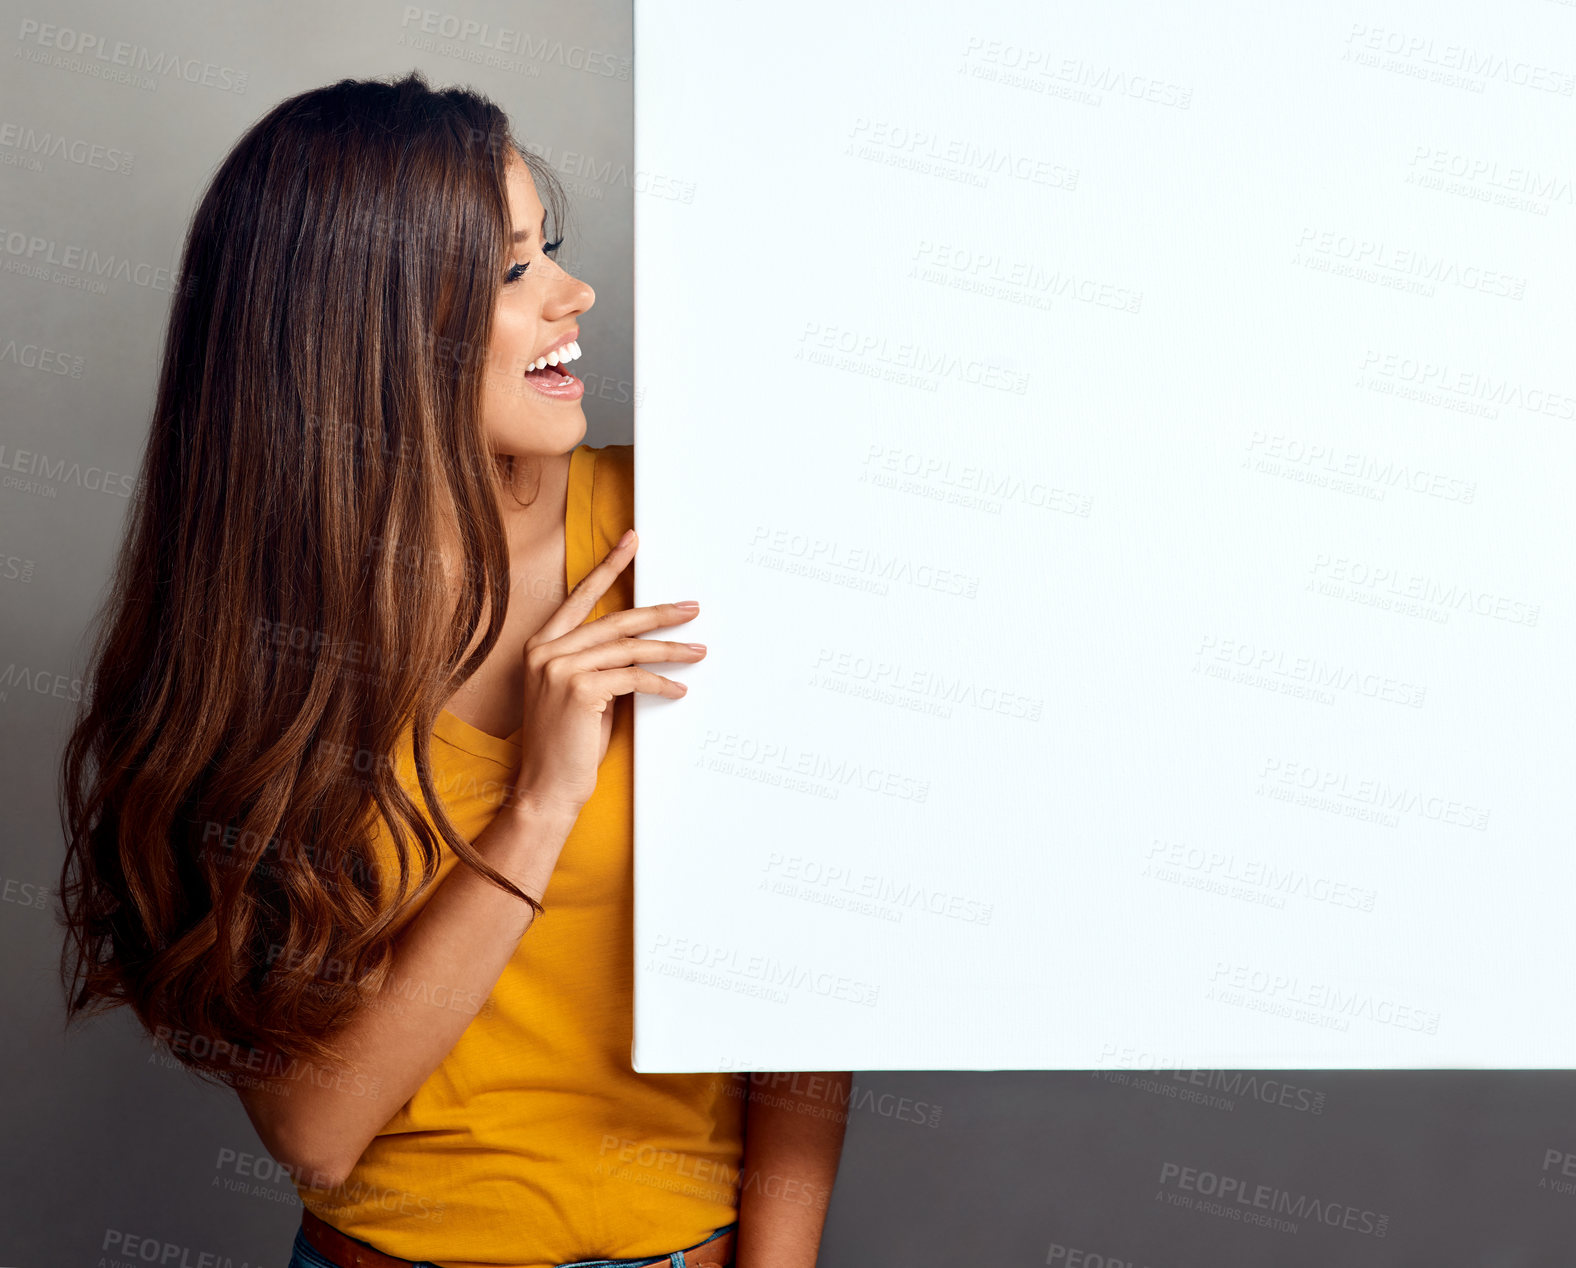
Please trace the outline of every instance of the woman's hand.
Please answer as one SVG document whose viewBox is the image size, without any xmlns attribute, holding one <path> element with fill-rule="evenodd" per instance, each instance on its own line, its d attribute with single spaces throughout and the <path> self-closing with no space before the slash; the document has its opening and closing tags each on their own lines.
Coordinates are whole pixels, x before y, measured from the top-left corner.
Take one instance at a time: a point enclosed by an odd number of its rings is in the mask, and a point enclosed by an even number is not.
<svg viewBox="0 0 1576 1268">
<path fill-rule="evenodd" d="M 602 717 L 617 695 L 639 692 L 679 698 L 688 688 L 640 666 L 645 662 L 699 661 L 706 649 L 689 643 L 634 637 L 642 632 L 686 622 L 698 614 L 698 605 L 662 604 L 613 612 L 586 624 L 585 618 L 636 553 L 639 540 L 631 529 L 572 590 L 563 603 L 524 644 L 524 722 L 520 765 L 513 784 L 517 803 L 578 812 L 594 793 L 601 755 Z"/>
</svg>

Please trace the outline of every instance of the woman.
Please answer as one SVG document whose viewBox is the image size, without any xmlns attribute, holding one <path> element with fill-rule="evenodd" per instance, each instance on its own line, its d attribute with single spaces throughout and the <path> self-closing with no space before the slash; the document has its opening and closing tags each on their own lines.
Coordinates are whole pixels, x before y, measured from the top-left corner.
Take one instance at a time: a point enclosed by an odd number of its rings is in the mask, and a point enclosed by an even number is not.
<svg viewBox="0 0 1576 1268">
<path fill-rule="evenodd" d="M 647 635 L 694 619 L 694 603 L 632 608 L 632 447 L 584 445 L 583 383 L 566 372 L 595 293 L 559 266 L 534 172 L 561 223 L 563 192 L 490 102 L 465 90 L 434 91 L 416 73 L 392 83 L 345 81 L 283 101 L 240 139 L 201 200 L 185 249 L 137 506 L 94 657 L 93 687 L 64 758 L 68 1017 L 123 1003 L 191 1070 L 235 1088 L 267 1149 L 290 1171 L 305 1207 L 294 1268 L 540 1268 L 568 1263 L 708 1263 L 789 1268 L 813 1264 L 841 1147 L 848 1074 L 801 1081 L 821 1093 L 750 1099 L 747 1079 L 723 1074 L 637 1075 L 632 1070 L 631 694 L 682 696 L 684 687 L 647 666 L 701 660 L 704 647 Z"/>
</svg>

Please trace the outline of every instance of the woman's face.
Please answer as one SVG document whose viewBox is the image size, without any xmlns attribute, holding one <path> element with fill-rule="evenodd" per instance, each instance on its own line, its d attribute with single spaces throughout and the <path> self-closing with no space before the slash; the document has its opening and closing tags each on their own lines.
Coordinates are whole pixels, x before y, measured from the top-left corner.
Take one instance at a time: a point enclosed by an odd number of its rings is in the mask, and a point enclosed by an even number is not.
<svg viewBox="0 0 1576 1268">
<path fill-rule="evenodd" d="M 551 367 L 532 372 L 529 368 L 551 352 L 573 357 L 574 349 L 566 346 L 580 338 L 578 319 L 596 300 L 593 289 L 561 268 L 543 250 L 544 211 L 526 164 L 512 151 L 508 157 L 507 190 L 513 238 L 495 311 L 482 400 L 482 418 L 490 448 L 500 454 L 547 457 L 567 453 L 584 439 L 586 423 L 581 402 L 585 385 L 576 377 Z"/>
</svg>

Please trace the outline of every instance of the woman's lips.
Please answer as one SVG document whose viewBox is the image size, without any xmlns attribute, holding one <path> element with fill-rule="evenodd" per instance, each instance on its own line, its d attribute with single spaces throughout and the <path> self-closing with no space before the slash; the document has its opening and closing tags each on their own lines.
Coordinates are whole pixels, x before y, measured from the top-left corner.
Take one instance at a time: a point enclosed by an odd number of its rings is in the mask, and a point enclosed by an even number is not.
<svg viewBox="0 0 1576 1268">
<path fill-rule="evenodd" d="M 539 394 L 558 400 L 577 400 L 583 395 L 585 384 L 560 364 L 529 372 L 523 376 Z"/>
</svg>

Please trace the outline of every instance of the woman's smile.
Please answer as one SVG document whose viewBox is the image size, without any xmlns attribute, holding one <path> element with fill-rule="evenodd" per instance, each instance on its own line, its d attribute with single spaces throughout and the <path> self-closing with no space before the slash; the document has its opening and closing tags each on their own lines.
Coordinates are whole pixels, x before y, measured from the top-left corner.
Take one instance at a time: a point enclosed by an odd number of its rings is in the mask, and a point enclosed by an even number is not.
<svg viewBox="0 0 1576 1268">
<path fill-rule="evenodd" d="M 526 381 L 541 394 L 551 399 L 575 401 L 580 399 L 584 392 L 584 383 L 565 368 L 567 362 L 578 359 L 581 354 L 578 339 L 579 331 L 577 327 L 554 341 L 547 351 L 534 360 L 524 376 Z"/>
</svg>

